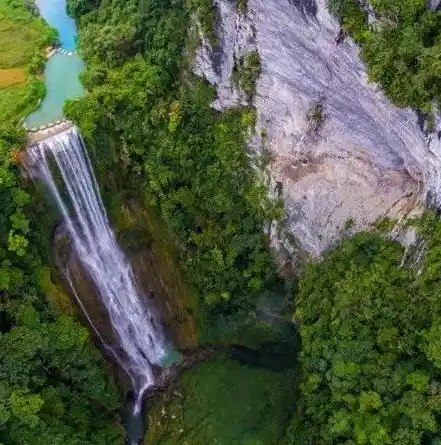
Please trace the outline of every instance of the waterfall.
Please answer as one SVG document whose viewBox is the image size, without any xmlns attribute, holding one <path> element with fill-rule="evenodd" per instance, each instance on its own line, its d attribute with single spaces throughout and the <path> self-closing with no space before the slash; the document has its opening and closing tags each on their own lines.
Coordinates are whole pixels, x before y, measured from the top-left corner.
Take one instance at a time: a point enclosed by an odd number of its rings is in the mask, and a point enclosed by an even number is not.
<svg viewBox="0 0 441 445">
<path fill-rule="evenodd" d="M 138 288 L 132 268 L 117 242 L 111 229 L 87 152 L 83 140 L 75 127 L 32 145 L 28 149 L 30 173 L 34 179 L 41 180 L 48 188 L 65 222 L 79 260 L 97 289 L 100 298 L 107 311 L 122 352 L 118 353 L 114 352 L 117 360 L 130 376 L 137 398 L 134 409 L 136 414 L 140 411 L 143 396 L 147 388 L 154 383 L 152 364 L 160 364 L 166 355 L 166 344 L 161 327 L 154 314 L 145 304 L 145 299 Z M 56 167 L 60 171 L 69 200 L 63 200 L 56 182 L 51 166 Z"/>
</svg>

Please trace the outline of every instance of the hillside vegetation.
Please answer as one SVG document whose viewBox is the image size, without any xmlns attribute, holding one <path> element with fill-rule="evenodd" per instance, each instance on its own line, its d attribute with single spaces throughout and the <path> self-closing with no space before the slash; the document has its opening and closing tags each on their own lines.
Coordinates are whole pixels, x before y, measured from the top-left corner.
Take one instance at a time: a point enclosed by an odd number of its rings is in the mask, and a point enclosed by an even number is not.
<svg viewBox="0 0 441 445">
<path fill-rule="evenodd" d="M 175 388 L 157 398 L 150 408 L 148 442 L 157 445 L 206 444 L 233 445 L 439 445 L 441 438 L 441 224 L 433 212 L 414 223 L 421 240 L 422 257 L 387 237 L 387 229 L 358 234 L 307 267 L 298 279 L 294 300 L 286 298 L 290 287 L 277 274 L 266 236 L 269 223 L 283 214 L 280 204 L 269 199 L 258 161 L 246 152 L 246 141 L 255 124 L 253 107 L 239 107 L 221 114 L 209 106 L 216 92 L 189 70 L 197 37 L 188 26 L 192 17 L 198 17 L 211 42 L 217 42 L 213 27 L 215 16 L 209 0 L 69 0 L 69 10 L 80 22 L 80 47 L 88 69 L 82 78 L 89 95 L 66 105 L 66 114 L 80 126 L 94 160 L 106 204 L 111 212 L 121 210 L 121 202 L 130 199 L 154 208 L 178 253 L 181 270 L 193 290 L 201 342 L 245 344 L 271 352 L 266 362 L 243 365 L 222 356 L 186 372 Z M 52 289 L 42 246 L 45 238 L 36 231 L 35 212 L 16 167 L 17 149 L 24 144 L 24 133 L 17 124 L 29 105 L 35 103 L 31 85 L 37 85 L 37 66 L 25 54 L 43 55 L 44 46 L 55 36 L 45 27 L 40 41 L 29 42 L 33 29 L 43 25 L 29 4 L 0 0 L 8 25 L 1 21 L 3 43 L 21 20 L 29 20 L 29 35 L 17 39 L 3 57 L 3 94 L 9 108 L 0 113 L 0 357 L 0 444 L 5 445 L 116 445 L 124 443 L 118 414 L 121 398 L 105 362 L 89 340 L 87 330 L 69 316 L 59 314 L 47 304 L 44 290 Z M 378 13 L 377 26 L 369 25 L 363 8 L 353 0 L 332 0 L 330 6 L 361 46 L 371 79 L 380 83 L 393 102 L 433 112 L 432 99 L 438 99 L 440 34 L 439 14 L 427 12 L 422 1 L 373 0 Z M 242 61 L 244 72 L 236 80 L 251 97 L 261 67 L 257 52 Z M 293 325 L 281 323 L 280 329 L 260 317 L 258 309 L 274 307 L 294 318 Z M 281 369 L 271 369 L 277 348 L 290 357 Z M 294 325 L 302 339 L 296 358 Z M 298 359 L 301 376 L 294 365 Z"/>
<path fill-rule="evenodd" d="M 402 445 L 439 444 L 441 436 L 440 420 L 441 406 L 441 306 L 439 297 L 441 290 L 441 224 L 433 214 L 429 213 L 418 223 L 418 231 L 425 240 L 427 253 L 423 263 L 408 267 L 402 262 L 406 257 L 402 246 L 376 232 L 359 234 L 345 241 L 335 250 L 326 254 L 323 260 L 309 266 L 300 281 L 294 318 L 299 328 L 302 340 L 301 364 L 303 376 L 302 386 L 303 403 L 294 418 L 290 431 L 290 444 L 398 444 Z"/>
<path fill-rule="evenodd" d="M 210 105 L 215 93 L 211 87 L 191 74 L 188 68 L 196 36 L 189 33 L 189 17 L 208 5 L 207 1 L 155 0 L 104 2 L 95 10 L 96 3 L 70 0 L 70 10 L 80 18 L 80 48 L 87 64 L 84 82 L 89 94 L 79 101 L 68 103 L 65 109 L 68 116 L 79 124 L 90 148 L 95 155 L 97 169 L 102 172 L 100 180 L 105 192 L 111 185 L 106 170 L 119 171 L 121 180 L 115 193 L 138 194 L 146 190 L 151 198 L 150 203 L 160 214 L 168 231 L 172 233 L 180 253 L 182 269 L 195 288 L 202 337 L 212 339 L 227 338 L 239 330 L 238 324 L 246 324 L 255 318 L 256 301 L 269 296 L 279 284 L 264 227 L 280 214 L 276 205 L 267 198 L 267 192 L 245 149 L 245 141 L 254 124 L 254 109 L 240 108 L 223 113 L 213 110 Z"/>
<path fill-rule="evenodd" d="M 295 379 L 292 370 L 278 372 L 241 365 L 234 361 L 220 358 L 209 362 L 201 364 L 184 374 L 174 390 L 158 398 L 148 414 L 148 431 L 144 443 L 154 445 L 173 445 L 180 444 L 205 445 L 213 443 L 220 445 L 278 445 L 284 436 L 286 423 L 296 402 L 296 395 L 293 389 Z"/>
<path fill-rule="evenodd" d="M 344 27 L 361 46 L 361 55 L 366 64 L 370 80 L 380 84 L 390 99 L 399 106 L 408 106 L 418 108 L 425 112 L 431 112 L 434 100 L 439 104 L 441 97 L 440 87 L 441 77 L 440 63 L 441 59 L 441 12 L 432 12 L 427 10 L 425 0 L 376 0 L 371 2 L 377 13 L 377 22 L 369 26 L 364 4 L 355 0 L 329 0 L 329 7 L 340 19 Z"/>
<path fill-rule="evenodd" d="M 0 0 L 0 126 L 11 122 L 15 122 L 26 116 L 33 109 L 44 94 L 44 85 L 39 78 L 45 59 L 45 48 L 57 39 L 56 32 L 45 24 L 43 20 L 35 15 L 35 9 L 29 2 L 26 9 L 23 3 L 13 0 Z"/>
<path fill-rule="evenodd" d="M 44 90 L 39 80 L 46 46 L 54 41 L 56 34 L 39 18 L 34 15 L 35 7 L 32 3 L 13 0 L 0 0 L 0 239 L 0 444 L 5 445 L 117 445 L 123 443 L 122 428 L 118 425 L 119 393 L 104 361 L 89 339 L 87 330 L 71 318 L 56 313 L 47 303 L 45 291 L 54 287 L 46 268 L 48 258 L 41 257 L 37 247 L 40 242 L 30 208 L 35 204 L 26 190 L 16 164 L 20 149 L 25 145 L 25 133 L 19 122 L 36 105 Z"/>
<path fill-rule="evenodd" d="M 80 21 L 80 46 L 88 68 L 83 80 L 89 93 L 84 99 L 66 104 L 66 113 L 80 126 L 93 154 L 105 195 L 111 205 L 114 196 L 148 196 L 179 249 L 182 269 L 196 292 L 201 338 L 215 342 L 253 337 L 258 347 L 273 335 L 269 326 L 257 318 L 257 306 L 283 298 L 286 292 L 275 269 L 264 230 L 271 220 L 280 216 L 280 208 L 269 200 L 257 169 L 258 161 L 247 155 L 245 141 L 254 124 L 253 108 L 238 108 L 221 114 L 210 107 L 215 91 L 190 73 L 189 66 L 196 39 L 189 30 L 189 18 L 204 15 L 201 25 L 211 41 L 216 42 L 209 2 L 172 0 L 115 0 L 108 2 L 70 0 L 70 10 Z M 157 444 L 206 443 L 216 440 L 226 444 L 338 445 L 434 445 L 440 442 L 441 384 L 441 352 L 440 259 L 441 225 L 432 213 L 417 224 L 427 250 L 424 263 L 413 266 L 402 247 L 381 232 L 363 233 L 345 241 L 321 261 L 309 265 L 299 280 L 293 317 L 302 340 L 300 397 L 293 379 L 287 387 L 280 384 L 286 374 L 250 376 L 255 387 L 241 386 L 235 391 L 249 401 L 235 417 L 239 401 L 222 397 L 244 377 L 234 366 L 220 361 L 207 364 L 183 377 L 179 394 L 161 400 L 152 408 L 149 440 Z M 376 27 L 369 26 L 365 12 L 354 0 L 333 0 L 330 6 L 361 45 L 371 79 L 380 83 L 395 103 L 432 111 L 432 99 L 437 97 L 438 74 L 439 14 L 427 12 L 422 1 L 373 1 L 380 17 Z M 244 63 L 250 81 L 235 79 L 251 94 L 260 70 L 257 54 L 254 63 Z M 119 178 L 109 179 L 108 171 L 120 172 Z M 261 397 L 269 411 L 265 411 L 257 401 Z M 293 418 L 284 436 L 287 416 Z M 294 411 L 291 396 L 298 400 Z M 229 374 L 237 378 L 229 383 Z M 240 429 L 248 425 L 247 434 Z"/>
</svg>

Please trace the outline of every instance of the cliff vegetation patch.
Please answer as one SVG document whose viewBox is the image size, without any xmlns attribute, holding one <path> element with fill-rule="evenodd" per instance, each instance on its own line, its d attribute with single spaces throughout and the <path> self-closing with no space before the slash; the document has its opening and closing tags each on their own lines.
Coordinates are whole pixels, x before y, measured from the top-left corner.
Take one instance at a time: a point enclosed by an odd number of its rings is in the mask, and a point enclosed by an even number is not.
<svg viewBox="0 0 441 445">
<path fill-rule="evenodd" d="M 439 68 L 441 44 L 441 12 L 428 11 L 425 0 L 377 0 L 371 2 L 377 16 L 375 22 L 368 24 L 366 8 L 367 4 L 353 0 L 330 0 L 329 7 L 341 21 L 342 25 L 361 46 L 361 55 L 367 66 L 368 74 L 371 81 L 379 83 L 389 98 L 398 106 L 414 107 L 426 112 L 434 111 L 433 104 L 439 104 L 441 97 L 439 86 L 441 79 Z"/>
</svg>

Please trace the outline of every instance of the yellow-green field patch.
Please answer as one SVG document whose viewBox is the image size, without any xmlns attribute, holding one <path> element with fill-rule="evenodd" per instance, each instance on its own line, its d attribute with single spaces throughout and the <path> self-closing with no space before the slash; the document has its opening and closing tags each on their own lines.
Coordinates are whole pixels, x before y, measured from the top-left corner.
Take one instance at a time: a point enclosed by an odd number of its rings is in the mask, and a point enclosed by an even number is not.
<svg viewBox="0 0 441 445">
<path fill-rule="evenodd" d="M 6 9 L 0 0 L 0 69 L 19 67 L 28 64 L 32 55 L 35 50 L 36 42 L 40 40 L 39 30 L 40 32 L 39 19 L 35 19 L 36 25 L 29 26 L 28 18 L 17 16 L 13 9 Z"/>
<path fill-rule="evenodd" d="M 53 45 L 57 35 L 42 19 L 31 12 L 32 8 L 26 9 L 26 2 L 20 3 L 13 0 L 0 0 L 0 125 L 4 123 L 12 123 L 17 124 L 22 118 L 31 113 L 37 105 L 40 98 L 44 96 L 45 87 L 42 81 L 38 79 L 41 74 L 41 70 L 44 65 L 46 47 Z"/>
<path fill-rule="evenodd" d="M 25 83 L 14 85 L 0 90 L 0 123 L 3 121 L 17 121 L 31 113 L 38 103 L 38 99 L 43 96 L 42 91 L 44 92 L 44 83 L 39 80 L 35 79 Z"/>
<path fill-rule="evenodd" d="M 26 81 L 27 75 L 26 70 L 22 68 L 14 68 L 10 69 L 0 69 L 0 89 L 6 88 L 14 85 L 23 83 Z"/>
</svg>

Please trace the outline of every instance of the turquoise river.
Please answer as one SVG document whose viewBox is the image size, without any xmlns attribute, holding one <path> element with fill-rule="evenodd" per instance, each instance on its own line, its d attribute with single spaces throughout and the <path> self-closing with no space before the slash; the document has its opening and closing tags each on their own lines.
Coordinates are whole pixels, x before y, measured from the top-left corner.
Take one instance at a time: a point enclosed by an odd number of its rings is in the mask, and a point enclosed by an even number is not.
<svg viewBox="0 0 441 445">
<path fill-rule="evenodd" d="M 63 114 L 62 110 L 64 102 L 68 99 L 72 99 L 80 97 L 85 93 L 79 79 L 79 75 L 84 69 L 84 63 L 80 57 L 76 54 L 76 25 L 73 19 L 67 15 L 66 6 L 66 0 L 36 0 L 37 5 L 43 18 L 52 26 L 57 29 L 59 34 L 60 46 L 47 62 L 44 72 L 44 80 L 46 87 L 46 96 L 42 101 L 38 109 L 25 119 L 25 124 L 28 129 L 34 129 L 62 118 Z"/>
</svg>

